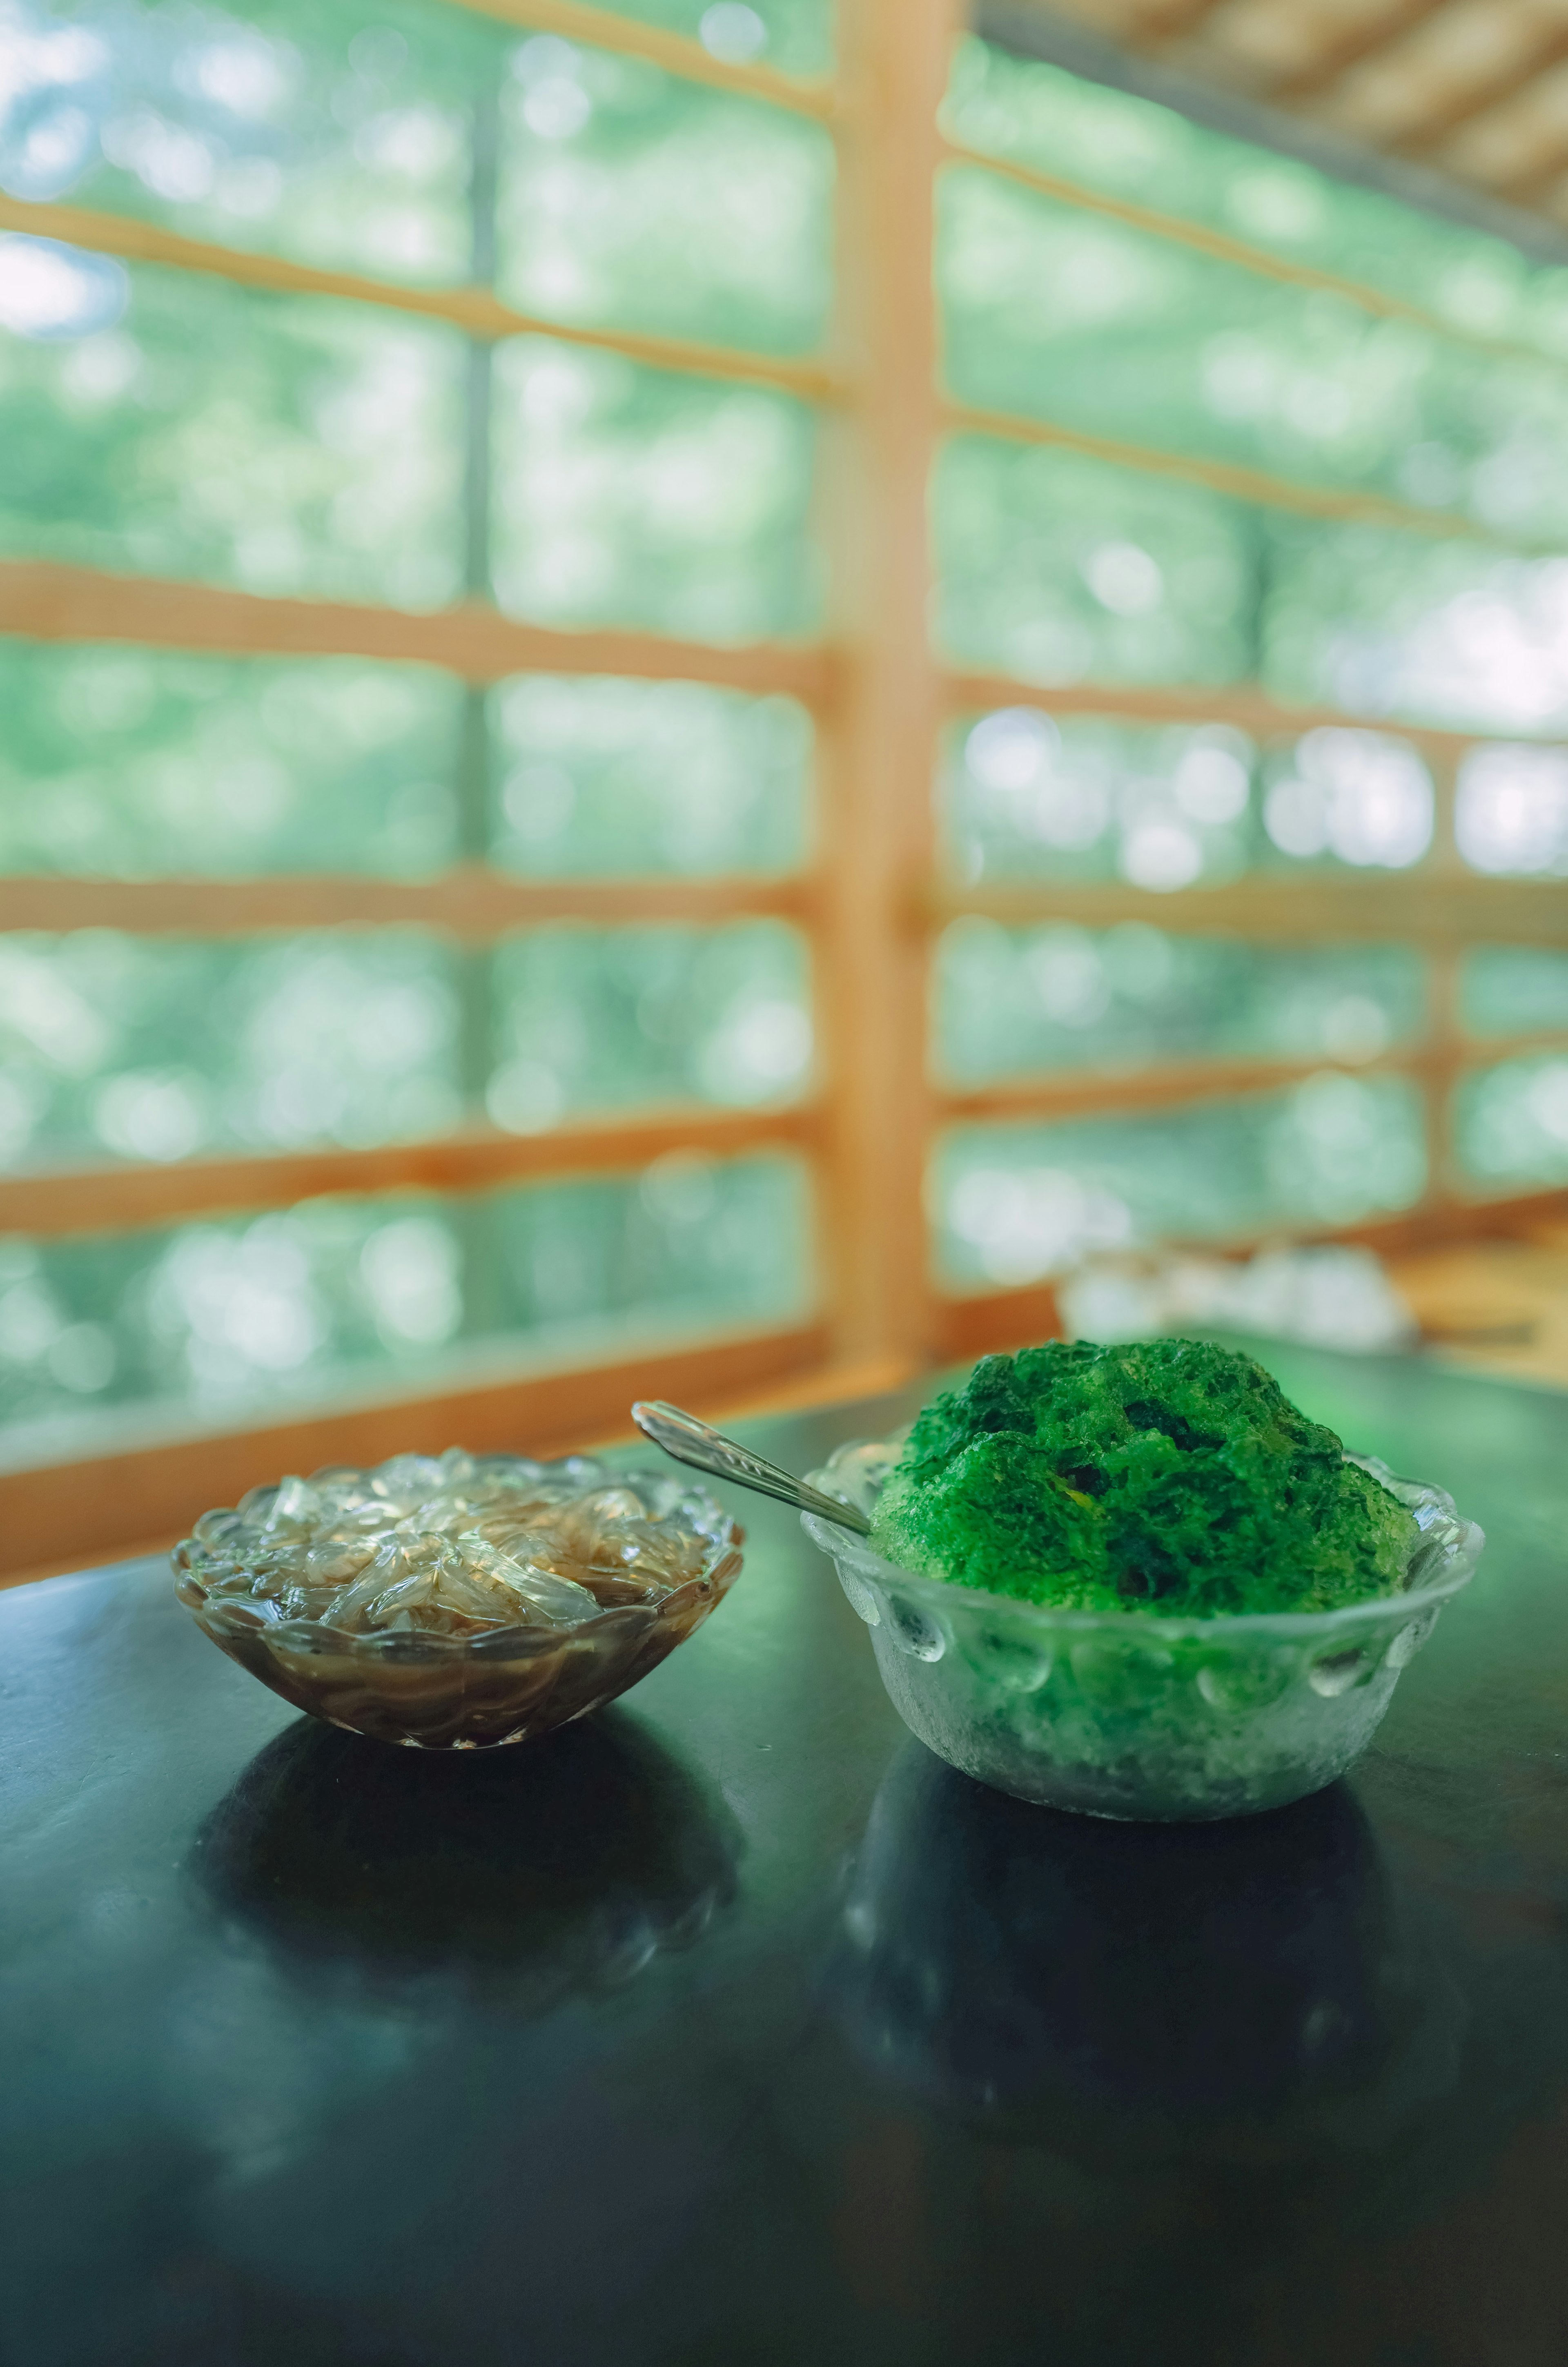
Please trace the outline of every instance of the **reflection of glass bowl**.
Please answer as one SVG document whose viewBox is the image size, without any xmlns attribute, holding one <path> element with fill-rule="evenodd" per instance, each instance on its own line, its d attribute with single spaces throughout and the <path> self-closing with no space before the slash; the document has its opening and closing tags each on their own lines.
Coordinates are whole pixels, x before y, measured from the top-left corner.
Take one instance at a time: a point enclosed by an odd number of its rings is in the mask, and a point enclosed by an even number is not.
<svg viewBox="0 0 1568 2367">
<path fill-rule="evenodd" d="M 1401 1671 L 1427 1639 L 1444 1603 L 1470 1580 L 1484 1538 L 1440 1489 L 1399 1479 L 1372 1458 L 1355 1457 L 1413 1511 L 1421 1531 L 1404 1592 L 1327 1612 L 1183 1618 L 1053 1610 L 919 1575 L 882 1559 L 858 1535 L 803 1513 L 807 1534 L 833 1559 L 849 1602 L 868 1625 L 886 1690 L 911 1731 L 952 1765 L 1020 1798 L 1103 1817 L 1142 1820 L 1211 1818 L 1277 1807 L 1334 1782 L 1371 1739 Z M 869 1514 L 900 1448 L 903 1439 L 843 1445 L 811 1482 Z"/>
<path fill-rule="evenodd" d="M 217 1911 L 262 1942 L 283 1971 L 370 2003 L 440 1980 L 530 2015 L 569 1996 L 622 1985 L 659 1954 L 692 1945 L 733 1894 L 742 1836 L 728 1808 L 635 1717 L 613 1709 L 530 1751 L 422 1766 L 308 1719 L 293 1721 L 253 1760 L 200 1830 L 190 1867 Z"/>
<path fill-rule="evenodd" d="M 554 1465 L 507 1461 L 542 1484 L 563 1490 L 562 1502 L 613 1488 L 638 1498 L 646 1523 L 694 1542 L 700 1560 L 697 1574 L 656 1603 L 620 1601 L 573 1625 L 517 1625 L 457 1635 L 406 1628 L 353 1632 L 310 1616 L 279 1616 L 280 1603 L 250 1594 L 217 1570 L 231 1529 L 238 1531 L 240 1513 L 208 1512 L 172 1554 L 178 1596 L 218 1647 L 291 1704 L 351 1732 L 418 1749 L 468 1750 L 523 1741 L 580 1718 L 633 1687 L 705 1620 L 740 1572 L 742 1533 L 710 1496 L 659 1472 L 620 1471 L 579 1456 Z M 278 1490 L 256 1490 L 242 1509 L 251 1520 Z"/>
<path fill-rule="evenodd" d="M 1309 2143 L 1359 2146 L 1398 2123 L 1455 2074 L 1455 1999 L 1424 1948 L 1413 1942 L 1372 1830 L 1351 1792 L 1340 1785 L 1262 1818 L 1211 1826 L 1107 1826 L 1024 1806 L 959 1776 L 911 1745 L 897 1757 L 878 1794 L 850 1884 L 829 1985 L 838 2008 L 867 2058 L 932 2100 L 999 2132 L 1043 2136 L 1061 2150 L 1142 2161 L 1164 2151 L 1219 2148 L 1261 2158 Z"/>
</svg>

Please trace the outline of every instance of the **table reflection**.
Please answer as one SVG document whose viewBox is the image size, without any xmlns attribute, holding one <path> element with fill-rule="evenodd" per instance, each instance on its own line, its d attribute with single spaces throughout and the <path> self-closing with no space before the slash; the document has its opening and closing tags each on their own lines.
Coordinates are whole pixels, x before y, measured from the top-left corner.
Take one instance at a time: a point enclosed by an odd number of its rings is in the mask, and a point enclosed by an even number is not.
<svg viewBox="0 0 1568 2367">
<path fill-rule="evenodd" d="M 882 1786 L 850 1878 L 829 1988 L 860 2051 L 897 2078 L 968 2117 L 1072 2149 L 1151 2158 L 1173 2147 L 1372 2143 L 1453 2078 L 1461 2009 L 1457 1994 L 1409 1928 L 1371 1825 L 1344 1784 L 1267 1816 L 1209 1825 L 1120 1825 L 1028 1806 L 974 1783 L 913 1743 L 899 1753 Z"/>
<path fill-rule="evenodd" d="M 608 1988 L 634 1977 L 659 1952 L 690 1945 L 733 1895 L 742 1835 L 730 1811 L 636 1718 L 614 1708 L 528 1745 L 480 1754 L 427 1754 L 390 1749 L 304 1717 L 256 1755 L 198 1833 L 189 1868 L 213 1909 L 263 1942 L 291 1974 L 330 1981 L 365 1999 L 453 1980 L 525 2013 L 542 2011 L 570 1994 Z"/>
</svg>

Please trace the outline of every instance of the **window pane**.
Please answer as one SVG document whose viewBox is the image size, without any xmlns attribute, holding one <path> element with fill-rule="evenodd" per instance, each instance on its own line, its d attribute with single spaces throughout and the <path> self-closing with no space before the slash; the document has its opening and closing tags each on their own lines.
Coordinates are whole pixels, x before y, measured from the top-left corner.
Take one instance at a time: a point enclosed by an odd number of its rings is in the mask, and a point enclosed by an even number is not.
<svg viewBox="0 0 1568 2367">
<path fill-rule="evenodd" d="M 1544 364 L 1448 345 L 1404 321 L 1379 320 L 1353 304 L 1278 282 L 1030 192 L 984 172 L 957 169 L 942 177 L 939 263 L 953 388 L 962 399 L 1137 444 L 1258 467 L 1301 482 L 1351 486 L 1471 517 L 1482 528 L 1538 536 L 1568 527 L 1562 490 L 1568 447 L 1568 391 Z"/>
<path fill-rule="evenodd" d="M 947 743 L 941 793 L 949 860 L 964 881 L 1027 876 L 1089 882 L 1116 878 L 1156 891 L 1232 878 L 1253 867 L 1404 867 L 1426 854 L 1433 832 L 1434 796 L 1428 768 L 1407 742 L 1367 730 L 1324 728 L 1259 758 L 1247 736 L 1224 725 L 1148 727 L 1094 718 L 1055 719 L 1034 708 L 997 710 L 956 730 Z"/>
<path fill-rule="evenodd" d="M 1461 1169 L 1475 1182 L 1493 1185 L 1547 1186 L 1568 1182 L 1568 1052 L 1526 1056 L 1473 1074 L 1462 1082 L 1455 1096 L 1454 1129 Z"/>
<path fill-rule="evenodd" d="M 0 1160 L 10 1165 L 75 1164 L 105 1157 L 166 1161 L 202 1152 L 329 1142 L 361 1146 L 437 1132 L 454 1124 L 461 1110 L 457 1076 L 458 984 L 452 950 L 431 934 L 408 928 L 203 943 L 92 929 L 60 937 L 21 932 L 0 937 Z"/>
<path fill-rule="evenodd" d="M 122 878 L 326 871 L 405 876 L 436 870 L 454 855 L 453 774 L 459 740 L 462 685 L 434 670 L 333 658 L 289 663 L 179 655 L 132 648 L 55 647 L 0 640 L 0 708 L 7 720 L 0 750 L 0 871 L 79 873 Z"/>
<path fill-rule="evenodd" d="M 815 423 L 804 405 L 758 390 L 722 388 L 647 369 L 612 355 L 575 350 L 539 338 L 506 342 L 496 352 L 494 577 L 500 604 L 512 614 L 558 624 L 623 623 L 721 643 L 809 630 L 819 615 L 818 568 L 807 533 Z"/>
<path fill-rule="evenodd" d="M 1032 683 L 1229 682 L 1253 671 L 1252 625 L 1260 549 L 1258 523 L 1239 506 L 1201 489 L 1122 470 L 1066 453 L 965 435 L 949 441 L 939 458 L 933 503 L 940 572 L 939 638 L 949 654 L 962 662 L 997 666 Z"/>
<path fill-rule="evenodd" d="M 801 351 L 821 339 L 830 295 L 833 145 L 824 127 L 662 74 L 647 63 L 539 34 L 513 49 L 501 102 L 503 136 L 498 226 L 498 292 L 522 309 L 572 322 L 609 323 L 773 351 Z"/>
<path fill-rule="evenodd" d="M 415 283 L 457 282 L 468 277 L 468 113 L 476 95 L 494 88 L 504 52 L 502 29 L 459 7 L 417 6 L 417 0 L 256 0 L 236 11 L 137 6 L 133 0 L 87 0 L 62 16 L 35 0 L 12 0 L 10 108 L 0 114 L 0 181 L 24 198 L 58 199 L 152 220 L 189 236 Z"/>
<path fill-rule="evenodd" d="M 120 266 L 36 241 L 11 241 L 47 261 L 37 288 L 57 309 L 32 313 L 30 334 L 0 336 L 0 549 L 137 572 L 217 580 L 256 592 L 367 596 L 419 607 L 446 602 L 460 588 L 462 339 L 442 327 L 331 302 L 256 296 L 211 279 Z"/>
<path fill-rule="evenodd" d="M 1462 957 L 1460 984 L 1461 1025 L 1470 1032 L 1484 1036 L 1568 1027 L 1568 952 L 1542 946 L 1480 946 L 1470 948 Z"/>
<path fill-rule="evenodd" d="M 496 957 L 497 1057 L 487 1100 L 495 1123 L 521 1134 L 539 1130 L 577 1111 L 694 1101 L 744 1107 L 796 1096 L 806 1084 L 813 1051 L 806 948 L 797 934 L 778 923 L 756 922 L 711 930 L 656 926 L 609 931 L 569 927 L 533 930 L 499 947 Z"/>
<path fill-rule="evenodd" d="M 1568 559 L 1517 557 L 1461 540 L 1446 541 L 1369 527 L 1324 527 L 1277 514 L 1267 525 L 1267 599 L 1261 615 L 1259 672 L 1279 697 L 1305 703 L 1325 702 L 1359 713 L 1397 715 L 1467 728 L 1532 731 L 1568 723 Z"/>
<path fill-rule="evenodd" d="M 798 1319 L 810 1303 L 808 1200 L 804 1169 L 777 1156 L 717 1164 L 683 1155 L 664 1160 L 638 1177 L 578 1180 L 454 1200 L 408 1197 L 318 1200 L 254 1218 L 62 1242 L 0 1241 L 0 1462 L 14 1464 L 101 1451 L 196 1421 L 229 1423 L 267 1408 L 328 1406 L 351 1392 L 457 1384 L 480 1368 L 486 1373 L 628 1353 L 643 1343 Z"/>
<path fill-rule="evenodd" d="M 1173 1236 L 1223 1238 L 1283 1222 L 1326 1226 L 1409 1206 L 1420 1196 L 1427 1178 L 1423 1116 L 1419 1093 L 1400 1079 L 1359 1079 L 1325 1071 L 1283 1093 L 1137 1116 L 1085 1118 L 1037 1126 L 973 1127 L 953 1130 L 939 1152 L 935 1169 L 939 1271 L 949 1284 L 972 1288 L 1021 1284 L 1063 1269 L 1090 1251 Z"/>
<path fill-rule="evenodd" d="M 1472 749 L 1461 763 L 1457 782 L 1455 828 L 1460 852 L 1475 869 L 1491 874 L 1568 874 L 1568 750 L 1514 744 Z"/>
<path fill-rule="evenodd" d="M 498 773 L 494 850 L 499 864 L 533 876 L 789 870 L 804 863 L 807 847 L 812 739 L 810 718 L 785 697 L 755 699 L 694 683 L 521 677 L 498 686 L 491 702 Z"/>
<path fill-rule="evenodd" d="M 1095 932 L 1066 922 L 1018 932 L 975 917 L 954 923 L 941 941 L 938 972 L 938 1058 L 944 1073 L 958 1082 L 978 1082 L 1011 1072 L 1101 1067 L 1122 1071 L 1168 1060 L 1232 1057 L 1370 1059 L 1420 1031 L 1426 1011 L 1425 966 L 1416 951 L 1400 946 L 1277 947 L 1169 934 L 1138 922 Z"/>
<path fill-rule="evenodd" d="M 1280 255 L 1373 285 L 1432 310 L 1459 328 L 1535 342 L 1555 358 L 1568 349 L 1568 288 L 1559 268 L 1534 268 L 1517 246 L 1354 184 L 1337 181 L 1303 163 L 1209 129 L 1157 103 L 972 40 L 956 51 L 946 119 L 955 138 L 1074 179 L 1099 190 L 1212 226 Z"/>
</svg>

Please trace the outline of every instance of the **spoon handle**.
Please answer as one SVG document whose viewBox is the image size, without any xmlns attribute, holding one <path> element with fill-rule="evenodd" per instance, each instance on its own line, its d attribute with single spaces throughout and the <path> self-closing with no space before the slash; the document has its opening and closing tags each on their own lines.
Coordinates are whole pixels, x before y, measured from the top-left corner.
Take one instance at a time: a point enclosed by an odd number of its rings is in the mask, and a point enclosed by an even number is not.
<svg viewBox="0 0 1568 2367">
<path fill-rule="evenodd" d="M 731 1481 L 792 1505 L 862 1535 L 869 1534 L 870 1523 L 856 1507 L 823 1494 L 682 1410 L 666 1403 L 639 1401 L 631 1408 L 633 1419 L 644 1434 L 673 1458 L 717 1478 Z"/>
</svg>

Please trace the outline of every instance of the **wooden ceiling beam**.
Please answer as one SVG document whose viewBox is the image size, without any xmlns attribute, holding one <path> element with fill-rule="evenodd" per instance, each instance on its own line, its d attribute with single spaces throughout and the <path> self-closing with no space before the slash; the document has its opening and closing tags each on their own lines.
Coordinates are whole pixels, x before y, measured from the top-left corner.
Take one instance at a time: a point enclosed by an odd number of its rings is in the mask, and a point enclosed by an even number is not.
<svg viewBox="0 0 1568 2367">
<path fill-rule="evenodd" d="M 1404 0 L 1404 4 L 1371 24 L 1359 26 L 1347 36 L 1329 44 L 1315 59 L 1287 73 L 1269 89 L 1269 103 L 1293 105 L 1328 94 L 1354 67 L 1396 45 L 1450 4 L 1449 0 Z"/>
<path fill-rule="evenodd" d="M 1542 27 L 1529 52 L 1494 76 L 1457 96 L 1436 114 L 1388 142 L 1390 149 L 1404 154 L 1428 153 L 1460 130 L 1518 96 L 1540 74 L 1568 58 L 1568 24 Z"/>
</svg>

